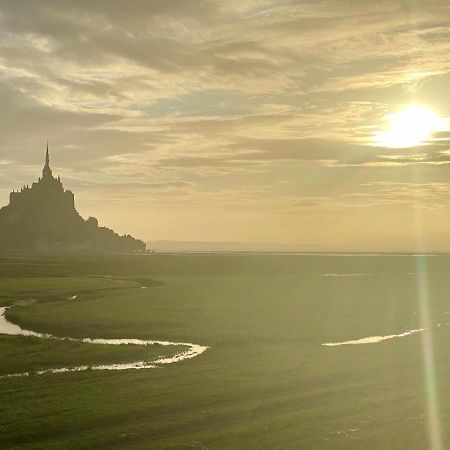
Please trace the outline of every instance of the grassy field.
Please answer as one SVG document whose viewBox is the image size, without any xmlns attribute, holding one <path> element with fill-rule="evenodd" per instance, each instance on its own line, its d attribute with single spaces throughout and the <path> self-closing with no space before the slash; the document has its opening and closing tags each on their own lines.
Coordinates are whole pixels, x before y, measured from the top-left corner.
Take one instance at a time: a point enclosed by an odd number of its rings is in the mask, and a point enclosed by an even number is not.
<svg viewBox="0 0 450 450">
<path fill-rule="evenodd" d="M 444 324 L 450 320 L 450 256 L 419 257 L 409 256 L 356 256 L 154 255 L 110 258 L 34 259 L 24 258 L 0 259 L 0 306 L 35 299 L 35 303 L 7 310 L 8 319 L 26 328 L 59 336 L 152 339 L 195 343 L 211 347 L 205 353 L 193 359 L 155 369 L 118 372 L 85 372 L 0 380 L 0 448 L 79 449 L 227 448 L 265 449 L 430 449 L 428 420 L 431 408 L 438 410 L 443 448 L 450 447 L 450 327 Z M 178 347 L 118 348 L 0 335 L 0 374 L 82 364 L 132 361 L 177 353 Z M 421 318 L 428 312 L 432 325 L 432 344 L 434 359 L 424 372 L 424 356 L 431 353 L 421 334 L 369 345 L 325 347 L 321 343 L 400 333 L 423 325 Z M 76 302 L 68 298 L 78 294 Z M 357 276 L 327 276 L 333 274 Z"/>
</svg>

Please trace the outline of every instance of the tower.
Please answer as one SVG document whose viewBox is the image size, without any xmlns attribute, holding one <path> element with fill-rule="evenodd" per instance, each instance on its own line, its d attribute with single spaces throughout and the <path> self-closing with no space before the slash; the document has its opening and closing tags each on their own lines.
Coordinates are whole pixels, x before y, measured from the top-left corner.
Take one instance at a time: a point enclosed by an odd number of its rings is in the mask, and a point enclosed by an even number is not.
<svg viewBox="0 0 450 450">
<path fill-rule="evenodd" d="M 46 159 L 42 174 L 42 178 L 45 179 L 49 178 L 53 178 L 52 169 L 51 171 L 50 165 L 50 161 L 48 145 L 48 140 L 47 142 Z"/>
</svg>

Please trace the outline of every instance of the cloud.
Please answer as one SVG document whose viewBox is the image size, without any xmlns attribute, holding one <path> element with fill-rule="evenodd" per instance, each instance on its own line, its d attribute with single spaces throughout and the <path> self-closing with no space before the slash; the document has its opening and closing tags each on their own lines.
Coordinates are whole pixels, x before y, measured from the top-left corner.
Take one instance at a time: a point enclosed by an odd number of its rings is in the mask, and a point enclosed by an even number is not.
<svg viewBox="0 0 450 450">
<path fill-rule="evenodd" d="M 450 116 L 450 107 L 444 93 L 450 89 L 450 5 L 444 0 L 407 2 L 392 0 L 365 3 L 358 0 L 293 1 L 289 0 L 132 0 L 125 6 L 120 0 L 37 0 L 0 0 L 0 95 L 3 113 L 0 122 L 0 160 L 11 162 L 1 165 L 3 198 L 7 202 L 7 190 L 31 182 L 39 174 L 46 137 L 50 139 L 53 166 L 79 194 L 81 207 L 124 199 L 130 216 L 140 213 L 139 223 L 158 223 L 172 214 L 185 218 L 190 204 L 195 209 L 189 229 L 197 232 L 199 218 L 217 210 L 217 223 L 228 224 L 223 233 L 264 223 L 274 211 L 286 218 L 292 213 L 291 240 L 296 236 L 298 214 L 309 214 L 311 237 L 316 223 L 326 220 L 328 210 L 337 222 L 340 212 L 372 207 L 375 212 L 393 205 L 412 205 L 413 196 L 389 194 L 381 184 L 366 185 L 362 182 L 407 183 L 414 169 L 424 173 L 428 183 L 447 182 L 445 172 L 450 159 L 450 135 L 444 132 L 422 147 L 399 150 L 372 146 L 373 137 L 388 112 L 415 101 L 427 104 L 442 116 Z M 104 206 L 102 214 L 126 230 L 125 219 Z M 444 192 L 440 197 L 422 196 L 430 205 L 443 204 Z M 391 185 L 392 190 L 407 191 L 407 185 Z M 233 238 L 238 240 L 252 234 L 251 230 Z M 164 226 L 147 231 L 164 233 Z"/>
</svg>

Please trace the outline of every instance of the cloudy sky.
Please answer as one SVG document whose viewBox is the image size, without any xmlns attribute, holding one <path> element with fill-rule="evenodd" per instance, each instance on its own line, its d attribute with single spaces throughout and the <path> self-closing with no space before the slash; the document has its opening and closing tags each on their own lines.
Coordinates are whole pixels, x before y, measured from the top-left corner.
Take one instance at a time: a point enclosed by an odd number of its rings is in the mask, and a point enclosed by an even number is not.
<svg viewBox="0 0 450 450">
<path fill-rule="evenodd" d="M 10 190 L 35 181 L 42 167 L 46 138 L 50 142 L 53 170 L 60 173 L 66 187 L 75 191 L 78 211 L 84 216 L 97 215 L 101 224 L 146 240 L 244 241 L 291 244 L 296 247 L 336 250 L 450 250 L 450 131 L 444 126 L 397 147 L 375 137 L 389 130 L 391 115 L 419 104 L 447 123 L 450 115 L 450 3 L 446 0 L 219 0 L 0 0 L 0 204 L 6 204 Z M 402 116 L 414 137 L 424 120 Z"/>
</svg>

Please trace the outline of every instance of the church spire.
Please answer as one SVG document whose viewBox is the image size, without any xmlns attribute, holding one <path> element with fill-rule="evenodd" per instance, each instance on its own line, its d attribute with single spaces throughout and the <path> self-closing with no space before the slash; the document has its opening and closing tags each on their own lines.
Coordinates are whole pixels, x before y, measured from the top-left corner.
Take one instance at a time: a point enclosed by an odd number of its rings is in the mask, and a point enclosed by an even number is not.
<svg viewBox="0 0 450 450">
<path fill-rule="evenodd" d="M 50 161 L 48 145 L 48 139 L 47 142 L 46 157 L 45 164 L 43 170 L 43 179 L 53 177 L 51 168 L 50 167 Z"/>
</svg>

